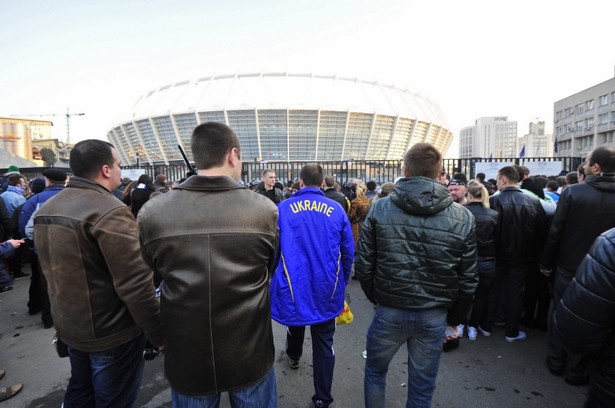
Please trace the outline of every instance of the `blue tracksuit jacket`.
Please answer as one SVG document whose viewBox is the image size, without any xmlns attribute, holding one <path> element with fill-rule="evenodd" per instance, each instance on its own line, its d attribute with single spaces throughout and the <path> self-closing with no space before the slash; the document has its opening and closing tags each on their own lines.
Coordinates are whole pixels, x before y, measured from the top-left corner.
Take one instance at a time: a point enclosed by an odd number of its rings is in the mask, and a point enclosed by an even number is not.
<svg viewBox="0 0 615 408">
<path fill-rule="evenodd" d="M 316 324 L 330 320 L 340 314 L 343 308 L 345 288 L 350 277 L 354 254 L 354 243 L 349 219 L 340 204 L 326 197 L 320 189 L 313 187 L 305 187 L 286 200 L 278 204 L 281 257 L 271 283 L 271 296 L 272 318 L 282 324 L 290 326 L 302 326 Z"/>
</svg>

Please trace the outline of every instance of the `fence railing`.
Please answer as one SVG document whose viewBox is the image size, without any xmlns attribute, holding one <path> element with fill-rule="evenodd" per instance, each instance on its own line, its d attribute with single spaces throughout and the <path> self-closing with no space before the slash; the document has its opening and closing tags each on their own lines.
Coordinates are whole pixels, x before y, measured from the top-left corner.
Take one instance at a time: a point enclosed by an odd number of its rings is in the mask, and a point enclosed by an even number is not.
<svg viewBox="0 0 615 408">
<path fill-rule="evenodd" d="M 366 181 L 373 180 L 380 184 L 391 181 L 403 175 L 401 160 L 371 160 L 369 161 L 321 161 L 325 174 L 334 177 L 339 183 L 346 183 L 355 178 Z M 444 159 L 443 166 L 449 175 L 460 172 L 466 174 L 468 179 L 476 177 L 476 163 L 487 162 L 521 164 L 528 162 L 562 161 L 562 170 L 569 171 L 575 171 L 583 159 L 576 157 L 533 157 L 529 158 L 498 158 L 494 159 L 480 158 Z M 264 161 L 262 162 L 244 162 L 242 170 L 242 180 L 248 184 L 251 180 L 262 178 L 262 170 L 269 169 L 275 170 L 278 181 L 285 182 L 298 179 L 302 167 L 311 161 Z M 176 162 L 168 165 L 126 166 L 122 170 L 138 170 L 132 174 L 142 172 L 148 174 L 154 178 L 159 173 L 165 174 L 169 180 L 177 181 L 185 177 L 188 170 L 184 162 Z M 22 168 L 20 172 L 30 179 L 39 177 L 46 168 L 39 167 Z M 0 169 L 0 174 L 4 174 L 8 169 Z"/>
</svg>

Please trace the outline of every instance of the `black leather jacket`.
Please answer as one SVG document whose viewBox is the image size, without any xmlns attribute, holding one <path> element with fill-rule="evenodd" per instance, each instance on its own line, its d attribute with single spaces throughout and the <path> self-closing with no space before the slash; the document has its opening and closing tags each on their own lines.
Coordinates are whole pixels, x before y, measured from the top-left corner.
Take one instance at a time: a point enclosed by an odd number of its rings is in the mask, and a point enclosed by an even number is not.
<svg viewBox="0 0 615 408">
<path fill-rule="evenodd" d="M 389 196 L 374 202 L 364 222 L 359 241 L 355 266 L 356 276 L 368 298 L 375 303 L 399 309 L 429 309 L 445 306 L 449 308 L 449 324 L 458 324 L 469 312 L 477 282 L 477 261 L 474 217 L 467 209 L 453 201 L 446 187 L 433 180 L 423 177 L 412 177 L 402 179 L 396 183 L 395 191 Z"/>
<path fill-rule="evenodd" d="M 498 193 L 490 197 L 490 204 L 492 209 L 498 212 L 498 226 L 496 230 L 496 257 L 498 261 L 511 262 L 538 262 L 544 243 L 548 224 L 548 220 L 544 210 L 539 200 L 524 193 L 517 187 L 511 186 L 505 188 Z"/>
<path fill-rule="evenodd" d="M 466 205 L 466 207 L 474 216 L 476 220 L 476 231 L 477 251 L 479 257 L 495 257 L 495 233 L 497 225 L 498 217 L 497 211 L 485 207 L 479 202 L 471 202 Z"/>
<path fill-rule="evenodd" d="M 268 198 L 255 194 L 228 177 L 192 176 L 173 190 L 147 202 L 138 214 L 142 250 L 145 260 L 163 280 L 161 287 L 161 309 L 162 327 L 165 338 L 165 374 L 173 388 L 186 395 L 204 395 L 244 387 L 260 380 L 270 371 L 274 360 L 274 349 L 270 309 L 269 276 L 275 266 L 275 256 L 278 240 L 278 209 Z"/>
<path fill-rule="evenodd" d="M 596 389 L 610 390 L 611 395 L 615 398 L 615 227 L 599 236 L 582 262 L 561 301 L 554 311 L 554 327 L 564 346 L 571 351 L 587 355 L 591 365 L 595 368 L 592 372 L 592 380 L 600 386 Z"/>
<path fill-rule="evenodd" d="M 615 226 L 615 177 L 606 177 L 593 175 L 587 177 L 584 183 L 575 184 L 565 188 L 560 197 L 541 259 L 541 265 L 545 268 L 557 267 L 558 271 L 572 276 L 581 262 L 597 236 L 604 231 Z"/>
</svg>

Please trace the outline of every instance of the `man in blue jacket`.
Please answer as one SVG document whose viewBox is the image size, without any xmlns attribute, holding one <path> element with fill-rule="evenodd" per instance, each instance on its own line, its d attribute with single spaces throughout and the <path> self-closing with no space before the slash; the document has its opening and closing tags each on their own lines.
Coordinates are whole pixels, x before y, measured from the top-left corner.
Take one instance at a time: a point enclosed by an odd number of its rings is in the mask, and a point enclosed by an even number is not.
<svg viewBox="0 0 615 408">
<path fill-rule="evenodd" d="M 345 287 L 350 277 L 354 253 L 354 243 L 350 223 L 344 210 L 339 203 L 325 197 L 320 189 L 324 179 L 322 167 L 317 164 L 308 164 L 302 168 L 300 175 L 300 190 L 290 198 L 278 204 L 281 257 L 271 283 L 272 319 L 287 326 L 287 353 L 291 369 L 299 369 L 299 360 L 302 355 L 305 326 L 310 325 L 313 348 L 313 374 L 315 394 L 312 398 L 315 407 L 328 407 L 333 401 L 331 390 L 335 359 L 333 348 L 333 337 L 335 330 L 335 318 L 343 311 Z"/>
</svg>

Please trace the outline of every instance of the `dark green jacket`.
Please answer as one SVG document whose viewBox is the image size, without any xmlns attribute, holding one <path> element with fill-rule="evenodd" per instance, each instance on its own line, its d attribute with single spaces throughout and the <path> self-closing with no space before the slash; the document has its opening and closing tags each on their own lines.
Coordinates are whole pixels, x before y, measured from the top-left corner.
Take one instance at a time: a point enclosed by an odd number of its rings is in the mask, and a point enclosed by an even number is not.
<svg viewBox="0 0 615 408">
<path fill-rule="evenodd" d="M 453 201 L 446 187 L 433 180 L 423 177 L 411 177 L 399 180 L 392 195 L 377 201 L 373 204 L 365 221 L 360 235 L 355 265 L 356 275 L 365 293 L 372 302 L 395 308 L 406 309 L 428 309 L 442 307 L 449 307 L 449 324 L 457 324 L 466 316 L 471 306 L 477 282 L 477 258 L 474 217 L 467 209 Z"/>
</svg>

